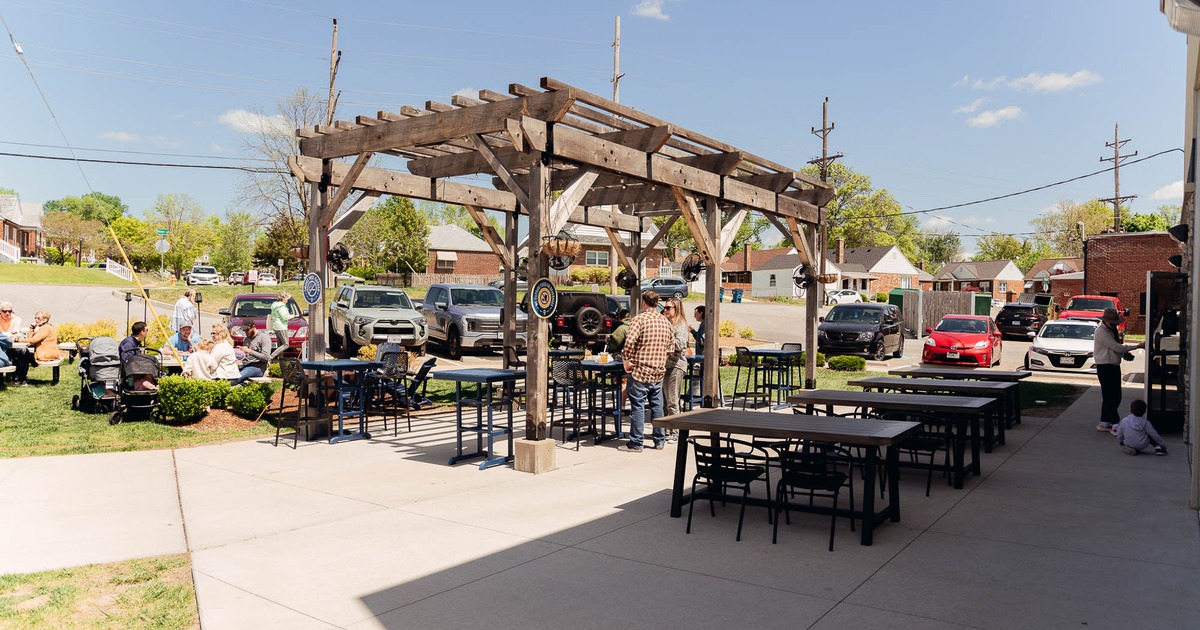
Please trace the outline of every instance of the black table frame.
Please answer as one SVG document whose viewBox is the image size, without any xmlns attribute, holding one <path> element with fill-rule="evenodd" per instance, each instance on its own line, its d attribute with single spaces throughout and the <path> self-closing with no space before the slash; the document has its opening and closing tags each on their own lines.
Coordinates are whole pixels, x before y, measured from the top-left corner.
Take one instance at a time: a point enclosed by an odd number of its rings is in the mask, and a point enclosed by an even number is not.
<svg viewBox="0 0 1200 630">
<path fill-rule="evenodd" d="M 623 402 L 621 390 L 625 372 L 623 363 L 614 360 L 604 363 L 594 360 L 580 361 L 580 369 L 586 374 L 584 386 L 587 398 L 587 415 L 589 423 L 593 428 L 581 434 L 594 434 L 594 443 L 599 444 L 609 439 L 619 439 L 625 437 L 622 427 L 622 408 Z M 611 414 L 614 418 L 614 431 L 611 435 L 606 431 L 607 419 Z M 611 409 L 608 402 L 610 393 L 614 402 Z M 597 415 L 601 421 L 596 425 Z M 600 402 L 597 406 L 597 396 Z M 580 400 L 577 393 L 576 400 Z"/>
<path fill-rule="evenodd" d="M 1022 380 L 1031 376 L 1033 372 L 1026 370 L 1000 370 L 985 368 L 955 368 L 925 365 L 890 369 L 888 375 L 909 378 L 940 378 L 994 382 L 1018 383 Z M 1007 428 L 1023 423 L 1019 387 L 1012 390 L 1010 396 L 1003 405 Z"/>
<path fill-rule="evenodd" d="M 758 437 L 836 442 L 865 447 L 862 508 L 856 512 L 843 507 L 836 510 L 839 516 L 857 517 L 862 525 L 860 543 L 865 546 L 872 545 L 874 528 L 885 521 L 900 522 L 900 514 L 898 445 L 919 430 L 919 423 L 881 420 L 854 420 L 825 416 L 763 414 L 759 412 L 712 408 L 697 410 L 659 419 L 663 427 L 680 431 L 673 482 L 670 516 L 674 518 L 682 517 L 682 506 L 695 498 L 683 494 L 687 466 L 688 440 L 691 430 L 708 432 L 714 441 L 723 433 Z M 876 480 L 880 446 L 886 449 L 884 463 L 886 471 L 888 504 L 877 511 L 875 507 Z M 827 514 L 834 512 L 832 507 L 791 504 L 790 509 Z M 775 509 L 775 502 L 756 497 L 746 497 L 746 503 Z M 740 495 L 713 495 L 714 499 L 743 500 Z"/>
<path fill-rule="evenodd" d="M 479 369 L 463 369 L 433 372 L 431 378 L 455 382 L 456 400 L 456 455 L 448 460 L 450 466 L 463 461 L 480 457 L 486 458 L 479 466 L 480 470 L 510 462 L 514 459 L 513 434 L 514 399 L 506 393 L 509 388 L 502 386 L 525 378 L 525 370 Z M 508 456 L 496 457 L 495 438 L 507 436 Z M 464 433 L 474 433 L 476 438 L 476 451 L 464 454 Z M 500 428 L 495 427 L 494 410 L 498 407 L 506 408 L 506 424 Z M 473 425 L 464 424 L 463 406 L 476 407 L 475 421 Z M 474 385 L 474 396 L 464 397 L 464 385 Z M 487 449 L 482 443 L 487 436 Z M 487 412 L 485 421 L 483 412 L 486 407 Z M 501 394 L 496 396 L 499 385 Z"/>
<path fill-rule="evenodd" d="M 338 425 L 336 431 L 331 431 L 330 444 L 372 438 L 367 428 L 366 372 L 383 367 L 381 362 L 348 359 L 324 361 L 300 361 L 300 368 L 315 371 L 315 379 L 317 410 L 319 414 L 336 414 Z M 335 389 L 336 405 L 331 405 L 326 398 L 326 388 L 321 379 L 323 372 L 335 373 Z M 358 417 L 359 427 L 357 432 L 347 431 L 344 427 L 345 417 Z M 346 409 L 345 404 L 346 398 L 345 394 L 351 394 L 358 402 L 358 408 Z M 346 372 L 352 372 L 357 375 L 353 384 L 348 384 L 343 376 Z"/>
<path fill-rule="evenodd" d="M 1020 384 L 1013 382 L 970 380 L 902 378 L 896 377 L 868 377 L 870 378 L 852 379 L 846 383 L 851 386 L 863 387 L 864 391 L 894 391 L 900 393 L 944 394 L 958 396 L 992 397 L 996 399 L 995 413 L 986 414 L 984 426 L 984 452 L 991 453 L 994 445 L 1006 445 L 1006 429 L 1012 416 L 1007 415 L 1011 408 L 1010 401 Z"/>
</svg>

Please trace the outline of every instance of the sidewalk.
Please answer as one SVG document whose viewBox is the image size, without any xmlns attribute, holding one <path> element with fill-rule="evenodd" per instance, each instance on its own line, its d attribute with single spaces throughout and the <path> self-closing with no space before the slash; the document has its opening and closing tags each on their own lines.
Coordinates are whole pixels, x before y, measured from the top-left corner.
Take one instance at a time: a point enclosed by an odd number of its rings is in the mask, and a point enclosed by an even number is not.
<svg viewBox="0 0 1200 630">
<path fill-rule="evenodd" d="M 924 497 L 924 475 L 908 474 L 901 483 L 903 522 L 877 528 L 875 545 L 862 548 L 844 520 L 839 522 L 835 552 L 827 552 L 828 518 L 803 514 L 781 527 L 776 546 L 763 509 L 748 508 L 742 542 L 734 542 L 737 506 L 718 507 L 716 519 L 698 505 L 692 535 L 684 534 L 685 520 L 667 517 L 674 450 L 625 455 L 606 445 L 557 450 L 559 469 L 541 476 L 444 463 L 453 449 L 452 415 L 414 418 L 413 431 L 366 442 L 302 444 L 297 451 L 257 441 L 175 450 L 180 495 L 176 496 L 169 451 L 0 461 L 0 513 L 19 516 L 0 521 L 0 574 L 182 551 L 178 504 L 182 504 L 202 621 L 205 628 L 424 628 L 531 627 L 610 628 L 620 626 L 700 628 L 1065 628 L 1190 627 L 1200 618 L 1200 525 L 1186 503 L 1188 464 L 1179 436 L 1168 436 L 1169 457 L 1123 456 L 1111 436 L 1092 429 L 1100 395 L 1095 387 L 1057 419 L 1030 418 L 1008 433 L 1009 444 L 983 456 L 983 476 L 969 479 L 965 490 L 955 490 L 935 479 L 931 497 Z"/>
</svg>

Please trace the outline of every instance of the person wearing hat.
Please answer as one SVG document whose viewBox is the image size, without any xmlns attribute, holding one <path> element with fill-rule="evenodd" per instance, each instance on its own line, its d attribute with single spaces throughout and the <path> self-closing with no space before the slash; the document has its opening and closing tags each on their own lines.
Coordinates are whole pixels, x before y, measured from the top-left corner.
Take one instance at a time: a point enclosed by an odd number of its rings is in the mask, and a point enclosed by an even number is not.
<svg viewBox="0 0 1200 630">
<path fill-rule="evenodd" d="M 1122 336 L 1118 328 L 1126 319 L 1115 308 L 1109 308 L 1104 311 L 1094 337 L 1094 360 L 1102 396 L 1100 419 L 1096 430 L 1116 433 L 1115 424 L 1119 422 L 1119 408 L 1121 400 L 1122 381 L 1120 363 L 1127 352 L 1144 347 L 1144 343 L 1132 344 L 1122 344 Z"/>
</svg>

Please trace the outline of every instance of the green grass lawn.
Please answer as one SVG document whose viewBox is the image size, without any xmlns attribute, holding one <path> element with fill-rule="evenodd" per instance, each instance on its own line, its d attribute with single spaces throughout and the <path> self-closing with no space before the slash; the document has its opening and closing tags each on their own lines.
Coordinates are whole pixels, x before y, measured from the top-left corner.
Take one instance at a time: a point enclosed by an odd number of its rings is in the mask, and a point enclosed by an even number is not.
<svg viewBox="0 0 1200 630">
<path fill-rule="evenodd" d="M 0 626 L 7 628 L 149 628 L 176 629 L 199 628 L 199 620 L 189 556 L 181 554 L 25 574 L 0 575 Z"/>
<path fill-rule="evenodd" d="M 0 284 L 16 283 L 25 284 L 60 285 L 127 286 L 136 286 L 132 283 L 125 281 L 100 269 L 95 269 L 42 265 L 1 263 L 0 268 Z M 142 282 L 148 282 L 150 277 L 144 277 Z"/>
</svg>

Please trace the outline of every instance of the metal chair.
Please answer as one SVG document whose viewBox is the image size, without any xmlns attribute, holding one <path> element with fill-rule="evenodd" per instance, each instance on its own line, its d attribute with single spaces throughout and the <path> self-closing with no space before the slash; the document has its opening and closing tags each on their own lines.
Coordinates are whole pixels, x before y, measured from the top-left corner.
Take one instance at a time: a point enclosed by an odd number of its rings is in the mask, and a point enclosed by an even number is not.
<svg viewBox="0 0 1200 630">
<path fill-rule="evenodd" d="M 768 392 L 758 390 L 761 385 L 760 380 L 759 365 L 754 356 L 750 354 L 747 347 L 735 347 L 737 368 L 735 375 L 734 391 L 731 396 L 730 404 L 731 408 L 739 397 L 743 400 L 742 410 L 746 410 L 746 402 L 752 398 L 756 401 L 763 400 L 770 404 L 770 396 Z M 744 367 L 747 375 L 744 381 L 741 376 Z"/>
<path fill-rule="evenodd" d="M 298 448 L 299 428 L 300 423 L 307 414 L 307 392 L 313 380 L 307 376 L 301 367 L 297 359 L 283 358 L 280 362 L 282 381 L 279 410 L 276 414 L 276 433 L 274 446 L 278 446 L 281 429 L 285 423 L 290 424 L 295 428 L 293 449 Z M 295 417 L 288 419 L 283 415 L 285 393 L 290 389 L 294 391 L 297 399 L 297 407 Z"/>
<path fill-rule="evenodd" d="M 781 511 L 789 525 L 791 510 L 795 504 L 790 501 L 799 492 L 807 493 L 809 506 L 814 505 L 814 499 L 818 497 L 832 499 L 829 551 L 833 551 L 840 491 L 844 487 L 849 487 L 850 511 L 854 512 L 853 474 L 838 470 L 841 465 L 852 466 L 853 456 L 845 449 L 834 444 L 823 442 L 798 442 L 777 451 L 781 474 L 776 489 L 772 543 L 776 544 Z M 855 530 L 854 519 L 851 515 L 851 531 Z"/>
<path fill-rule="evenodd" d="M 385 431 L 390 413 L 393 423 L 393 436 L 397 435 L 400 411 L 403 410 L 407 423 L 408 431 L 411 431 L 411 406 L 407 391 L 409 356 L 406 351 L 384 353 L 379 359 L 385 364 L 381 369 L 368 375 L 368 411 L 379 411 Z"/>
<path fill-rule="evenodd" d="M 580 401 L 585 383 L 579 359 L 565 358 L 553 361 L 551 365 L 551 395 L 549 412 L 551 428 L 555 423 L 554 417 L 556 412 L 561 412 L 559 423 L 562 428 L 562 441 L 565 445 L 567 439 L 567 426 L 573 427 L 577 451 L 579 449 L 582 427 L 586 426 L 594 428 L 594 423 L 590 416 L 585 416 L 579 413 Z"/>
<path fill-rule="evenodd" d="M 916 435 L 906 440 L 896 447 L 901 455 L 908 455 L 912 464 L 927 468 L 926 496 L 930 496 L 932 476 L 934 469 L 941 469 L 950 481 L 950 454 L 953 443 L 956 438 L 949 422 L 935 415 L 917 412 L 904 412 L 896 411 L 881 414 L 882 419 L 915 422 L 921 423 L 921 429 Z M 944 451 L 944 460 L 940 466 L 934 463 L 939 451 Z M 922 466 L 918 459 L 922 455 L 929 455 L 928 463 Z"/>
<path fill-rule="evenodd" d="M 767 474 L 766 466 L 749 463 L 745 452 L 757 452 L 764 458 L 768 456 L 764 450 L 748 442 L 729 438 L 718 438 L 715 444 L 708 444 L 695 438 L 689 438 L 695 456 L 696 472 L 693 478 L 686 533 L 690 533 L 695 502 L 701 498 L 708 498 L 711 516 L 716 517 L 714 497 L 720 497 L 724 503 L 726 488 L 731 487 L 742 490 L 741 504 L 736 539 L 740 541 L 747 499 L 749 494 L 750 484 Z M 703 491 L 696 490 L 701 482 L 705 487 Z M 771 501 L 769 486 L 766 500 Z"/>
</svg>

